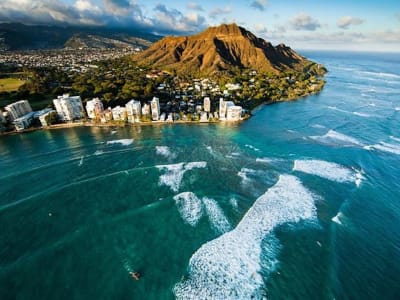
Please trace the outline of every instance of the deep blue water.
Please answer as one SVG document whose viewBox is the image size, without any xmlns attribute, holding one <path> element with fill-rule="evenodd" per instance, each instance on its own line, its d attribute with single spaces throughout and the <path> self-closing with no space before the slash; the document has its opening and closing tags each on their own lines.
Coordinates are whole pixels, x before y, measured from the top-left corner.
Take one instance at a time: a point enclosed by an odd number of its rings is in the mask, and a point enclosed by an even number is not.
<svg viewBox="0 0 400 300">
<path fill-rule="evenodd" d="M 0 299 L 198 299 L 345 299 L 400 299 L 400 92 L 400 55 L 394 54 L 327 52 L 304 52 L 303 54 L 327 67 L 326 85 L 320 94 L 294 101 L 259 107 L 251 119 L 239 125 L 175 125 L 120 128 L 71 128 L 0 137 Z M 139 271 L 143 277 L 137 282 L 128 275 L 132 271 Z"/>
</svg>

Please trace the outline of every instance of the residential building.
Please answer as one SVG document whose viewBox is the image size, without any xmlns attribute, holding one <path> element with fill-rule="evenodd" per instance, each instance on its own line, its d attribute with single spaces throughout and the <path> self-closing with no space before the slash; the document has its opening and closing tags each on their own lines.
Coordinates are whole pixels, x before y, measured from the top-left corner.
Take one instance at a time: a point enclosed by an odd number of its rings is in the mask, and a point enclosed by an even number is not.
<svg viewBox="0 0 400 300">
<path fill-rule="evenodd" d="M 98 97 L 86 102 L 86 108 L 87 114 L 90 119 L 99 119 L 101 116 L 104 110 L 104 107 L 102 102 Z"/>
<path fill-rule="evenodd" d="M 118 121 L 126 121 L 126 109 L 125 107 L 117 106 L 112 109 L 112 116 L 113 120 Z"/>
<path fill-rule="evenodd" d="M 60 120 L 63 121 L 71 121 L 75 120 L 80 119 L 84 116 L 84 110 L 80 96 L 69 96 L 69 94 L 65 94 L 61 96 L 59 96 L 52 101 L 54 105 Z"/>
<path fill-rule="evenodd" d="M 142 108 L 142 115 L 148 116 L 148 114 L 149 116 L 151 112 L 150 109 L 150 105 L 146 103 Z"/>
<path fill-rule="evenodd" d="M 201 112 L 200 115 L 200 122 L 208 122 L 208 113 L 206 112 Z"/>
<path fill-rule="evenodd" d="M 140 118 L 142 113 L 141 102 L 136 100 L 132 99 L 125 105 L 126 109 L 128 122 L 132 123 L 136 122 L 140 122 Z"/>
<path fill-rule="evenodd" d="M 160 111 L 159 98 L 155 97 L 154 96 L 150 104 L 151 108 L 152 120 L 155 121 L 159 120 L 160 116 Z"/>
<path fill-rule="evenodd" d="M 211 110 L 211 102 L 209 97 L 205 97 L 204 100 L 203 104 L 204 108 L 204 111 L 209 113 Z"/>
<path fill-rule="evenodd" d="M 3 124 L 7 123 L 6 122 L 6 120 L 3 114 L 2 110 L 0 110 L 0 125 Z"/>
<path fill-rule="evenodd" d="M 15 102 L 6 106 L 5 105 L 5 109 L 8 113 L 9 118 L 11 122 L 31 112 L 32 112 L 32 108 L 27 100 L 22 100 Z"/>
<path fill-rule="evenodd" d="M 46 109 L 44 109 L 35 113 L 35 118 L 38 118 L 42 126 L 48 126 L 52 124 L 48 124 L 47 119 L 47 117 L 51 114 L 56 112 L 55 110 L 48 108 Z"/>
<path fill-rule="evenodd" d="M 30 112 L 14 120 L 13 123 L 14 124 L 17 131 L 21 131 L 30 127 L 32 123 L 34 118 L 35 112 Z"/>
<path fill-rule="evenodd" d="M 101 118 L 101 122 L 104 123 L 112 121 L 113 117 L 112 111 L 110 106 L 106 110 L 105 109 Z"/>
<path fill-rule="evenodd" d="M 241 106 L 237 106 L 233 105 L 234 106 L 229 106 L 227 110 L 227 116 L 226 120 L 229 121 L 239 121 L 241 118 L 242 112 L 242 108 Z"/>
<path fill-rule="evenodd" d="M 219 103 L 219 119 L 221 120 L 225 120 L 226 118 L 226 114 L 227 110 L 226 101 L 222 98 L 220 98 Z"/>
</svg>

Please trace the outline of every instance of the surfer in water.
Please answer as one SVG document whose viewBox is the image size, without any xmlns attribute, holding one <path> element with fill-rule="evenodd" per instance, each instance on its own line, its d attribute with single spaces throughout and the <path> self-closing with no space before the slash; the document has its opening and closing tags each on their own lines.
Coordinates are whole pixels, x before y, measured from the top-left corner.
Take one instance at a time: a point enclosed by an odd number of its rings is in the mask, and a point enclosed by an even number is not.
<svg viewBox="0 0 400 300">
<path fill-rule="evenodd" d="M 131 275 L 133 279 L 138 280 L 140 279 L 140 273 L 138 272 L 130 272 L 130 276 Z"/>
</svg>

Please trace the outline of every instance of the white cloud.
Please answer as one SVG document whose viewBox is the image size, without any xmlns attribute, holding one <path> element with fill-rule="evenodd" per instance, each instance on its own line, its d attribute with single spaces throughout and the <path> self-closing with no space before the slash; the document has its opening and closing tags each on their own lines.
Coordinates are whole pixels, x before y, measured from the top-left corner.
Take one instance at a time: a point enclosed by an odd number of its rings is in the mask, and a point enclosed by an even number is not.
<svg viewBox="0 0 400 300">
<path fill-rule="evenodd" d="M 348 16 L 344 16 L 337 20 L 337 25 L 338 27 L 343 29 L 347 29 L 352 25 L 359 25 L 363 23 L 365 21 L 361 19 L 356 17 Z"/>
<path fill-rule="evenodd" d="M 223 8 L 215 8 L 209 12 L 209 17 L 213 19 L 215 19 L 220 16 L 230 14 L 232 12 L 232 8 L 230 6 L 226 6 Z"/>
<path fill-rule="evenodd" d="M 321 25 L 318 20 L 314 19 L 310 16 L 306 14 L 302 13 L 299 14 L 294 16 L 290 22 L 293 29 L 297 30 L 314 31 L 319 28 L 321 27 Z"/>
<path fill-rule="evenodd" d="M 164 4 L 159 4 L 153 9 L 156 13 L 153 19 L 153 24 L 155 29 L 162 33 L 174 32 L 177 33 L 189 33 L 198 31 L 206 27 L 205 18 L 197 13 L 192 12 L 186 15 L 184 15 L 179 11 L 175 9 L 171 9 L 167 8 Z"/>
<path fill-rule="evenodd" d="M 257 0 L 253 1 L 250 5 L 251 7 L 261 11 L 264 11 L 267 4 L 267 0 Z"/>
<path fill-rule="evenodd" d="M 187 9 L 197 11 L 204 11 L 204 10 L 201 5 L 198 4 L 194 2 L 188 2 L 186 6 Z"/>
</svg>

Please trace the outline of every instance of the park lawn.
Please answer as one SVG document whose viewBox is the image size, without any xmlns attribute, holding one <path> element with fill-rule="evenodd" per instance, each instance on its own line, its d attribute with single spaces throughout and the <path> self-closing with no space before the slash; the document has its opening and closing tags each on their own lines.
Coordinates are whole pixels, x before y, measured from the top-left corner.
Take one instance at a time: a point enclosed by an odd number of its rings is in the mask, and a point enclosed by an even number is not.
<svg viewBox="0 0 400 300">
<path fill-rule="evenodd" d="M 1 78 L 0 81 L 0 92 L 8 92 L 17 91 L 19 87 L 23 85 L 26 82 L 17 78 Z"/>
</svg>

